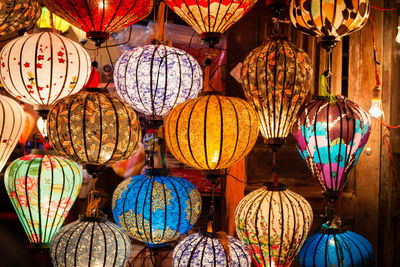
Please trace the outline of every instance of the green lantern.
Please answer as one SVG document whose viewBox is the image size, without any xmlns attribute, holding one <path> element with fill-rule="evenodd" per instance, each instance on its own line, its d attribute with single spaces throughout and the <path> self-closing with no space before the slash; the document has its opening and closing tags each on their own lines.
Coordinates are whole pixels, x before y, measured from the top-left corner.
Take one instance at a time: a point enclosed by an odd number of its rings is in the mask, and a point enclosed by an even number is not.
<svg viewBox="0 0 400 267">
<path fill-rule="evenodd" d="M 10 199 L 27 234 L 30 242 L 38 245 L 47 247 L 57 231 L 62 225 L 78 195 L 82 182 L 82 174 L 78 165 L 72 161 L 66 159 L 55 155 L 53 151 L 48 151 L 32 150 L 32 153 L 17 159 L 10 164 L 5 173 L 4 178 L 5 186 Z"/>
</svg>

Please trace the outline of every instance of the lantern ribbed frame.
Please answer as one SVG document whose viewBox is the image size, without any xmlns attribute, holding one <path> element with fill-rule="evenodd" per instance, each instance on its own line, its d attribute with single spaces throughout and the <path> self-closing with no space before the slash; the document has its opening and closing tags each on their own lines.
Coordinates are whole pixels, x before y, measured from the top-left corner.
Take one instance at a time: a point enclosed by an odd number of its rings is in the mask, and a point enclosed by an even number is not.
<svg viewBox="0 0 400 267">
<path fill-rule="evenodd" d="M 235 212 L 235 217 L 236 231 L 240 240 L 246 245 L 249 250 L 254 262 L 257 266 L 289 266 L 305 240 L 312 225 L 313 213 L 311 206 L 303 197 L 298 194 L 286 189 L 286 186 L 280 184 L 278 189 L 272 189 L 270 184 L 252 192 L 243 198 L 238 205 Z"/>
<path fill-rule="evenodd" d="M 201 212 L 201 197 L 195 186 L 183 178 L 178 177 L 166 176 L 139 175 L 124 180 L 116 189 L 113 195 L 112 204 L 114 218 L 117 224 L 129 234 L 134 239 L 145 243 L 150 246 L 155 246 L 178 239 L 180 237 L 190 230 L 197 221 Z"/>
<path fill-rule="evenodd" d="M 116 225 L 106 220 L 95 218 L 81 217 L 80 219 L 69 224 L 61 228 L 57 233 L 51 243 L 50 250 L 50 255 L 54 266 L 60 267 L 75 266 L 79 267 L 90 266 L 106 266 L 125 267 L 128 263 L 131 251 L 131 244 L 129 238 L 126 233 Z"/>
<path fill-rule="evenodd" d="M 89 78 L 91 63 L 90 57 L 84 48 L 77 43 L 61 35 L 50 32 L 42 32 L 25 35 L 15 39 L 7 43 L 0 52 L 1 63 L 0 70 L 0 78 L 2 83 L 8 92 L 19 100 L 32 105 L 45 106 L 51 105 L 57 100 L 75 93 L 79 92 L 87 82 Z"/>
<path fill-rule="evenodd" d="M 296 48 L 294 44 L 286 40 L 278 38 L 274 38 L 265 44 L 258 47 L 251 52 L 245 59 L 241 72 L 241 76 L 242 86 L 248 101 L 257 112 L 260 124 L 260 130 L 267 143 L 282 143 L 284 138 L 288 136 L 299 109 L 309 92 L 312 72 L 311 62 L 308 56 L 302 49 Z"/>
<path fill-rule="evenodd" d="M 82 182 L 82 174 L 80 168 L 76 163 L 64 158 L 54 155 L 54 152 L 46 151 L 32 150 L 32 153 L 15 160 L 8 167 L 5 173 L 4 183 L 9 197 L 31 243 L 48 246 L 56 232 L 62 225 L 78 195 Z"/>
<path fill-rule="evenodd" d="M 257 115 L 253 108 L 244 100 L 234 97 L 229 97 L 214 95 L 208 95 L 189 100 L 177 106 L 170 112 L 165 121 L 165 131 L 166 143 L 173 156 L 180 161 L 185 164 L 198 169 L 210 170 L 225 169 L 244 158 L 254 146 L 257 139 L 259 130 L 258 125 Z"/>
<path fill-rule="evenodd" d="M 175 106 L 189 99 L 196 97 L 202 88 L 202 71 L 198 62 L 188 53 L 180 49 L 164 45 L 145 45 L 147 46 L 137 47 L 124 53 L 119 59 L 115 68 L 114 78 L 117 94 L 137 111 L 149 116 L 165 116 Z"/>
<path fill-rule="evenodd" d="M 127 104 L 121 100 L 111 96 L 105 91 L 100 91 L 102 89 L 88 88 L 75 95 L 64 98 L 55 103 L 51 108 L 48 115 L 47 132 L 50 143 L 54 150 L 63 155 L 79 163 L 84 164 L 100 165 L 120 161 L 128 158 L 135 153 L 140 146 L 141 136 L 140 124 L 137 116 L 134 110 Z"/>
<path fill-rule="evenodd" d="M 371 124 L 370 117 L 364 109 L 355 103 L 341 96 L 334 102 L 330 104 L 330 101 L 323 98 L 314 101 L 305 107 L 303 111 L 298 114 L 297 119 L 293 127 L 292 132 L 297 144 L 298 150 L 315 178 L 319 181 L 324 192 L 337 193 L 342 190 L 347 181 L 347 176 L 356 163 L 362 151 L 368 140 L 371 130 Z"/>
</svg>

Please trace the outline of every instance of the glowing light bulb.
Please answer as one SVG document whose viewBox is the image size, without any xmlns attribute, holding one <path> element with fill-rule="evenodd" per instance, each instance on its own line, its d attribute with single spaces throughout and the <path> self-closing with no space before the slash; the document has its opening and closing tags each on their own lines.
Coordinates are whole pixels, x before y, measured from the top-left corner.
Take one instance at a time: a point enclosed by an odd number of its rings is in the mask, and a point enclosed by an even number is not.
<svg viewBox="0 0 400 267">
<path fill-rule="evenodd" d="M 372 94 L 372 96 L 371 107 L 369 111 L 369 113 L 373 116 L 377 118 L 379 118 L 382 116 L 383 112 L 381 109 L 381 101 L 382 103 L 381 96 L 381 88 L 377 86 L 373 89 Z"/>
<path fill-rule="evenodd" d="M 397 35 L 395 39 L 397 43 L 400 43 L 400 26 L 397 27 L 398 31 Z"/>
<path fill-rule="evenodd" d="M 39 131 L 44 138 L 47 138 L 48 134 L 47 136 L 47 119 L 42 119 L 44 118 L 40 117 L 39 118 L 37 121 L 37 127 Z"/>
</svg>

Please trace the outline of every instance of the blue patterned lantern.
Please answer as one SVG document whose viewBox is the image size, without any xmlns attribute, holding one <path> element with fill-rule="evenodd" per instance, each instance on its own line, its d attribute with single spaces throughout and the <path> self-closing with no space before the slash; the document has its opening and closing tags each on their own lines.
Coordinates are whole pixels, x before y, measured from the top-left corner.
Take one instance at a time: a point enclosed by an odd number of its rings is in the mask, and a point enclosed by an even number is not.
<svg viewBox="0 0 400 267">
<path fill-rule="evenodd" d="M 112 205 L 114 218 L 117 224 L 129 234 L 134 239 L 145 243 L 149 246 L 156 246 L 177 239 L 191 229 L 198 219 L 201 211 L 201 197 L 195 186 L 183 178 L 167 176 L 159 169 L 147 169 L 145 175 L 140 175 L 124 180 L 116 189 L 113 195 Z"/>
<path fill-rule="evenodd" d="M 310 236 L 305 242 L 298 255 L 296 256 L 300 267 L 328 267 L 332 266 L 343 267 L 360 267 L 375 266 L 374 261 L 374 253 L 373 248 L 369 241 L 360 235 L 350 231 L 344 231 L 334 228 L 330 228 L 324 224 L 319 231 Z"/>
<path fill-rule="evenodd" d="M 232 236 L 228 236 L 223 232 L 218 232 L 215 234 L 206 232 L 205 234 L 200 232 L 188 236 L 185 239 L 178 243 L 173 252 L 173 267 L 200 266 L 224 266 L 247 267 L 251 267 L 251 258 L 247 249 L 241 242 Z"/>
</svg>

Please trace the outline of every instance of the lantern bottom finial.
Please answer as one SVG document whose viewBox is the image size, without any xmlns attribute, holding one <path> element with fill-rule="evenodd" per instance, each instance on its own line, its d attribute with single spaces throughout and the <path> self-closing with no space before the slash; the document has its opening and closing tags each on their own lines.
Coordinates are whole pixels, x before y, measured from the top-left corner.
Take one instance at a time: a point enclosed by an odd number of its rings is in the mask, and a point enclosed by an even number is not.
<svg viewBox="0 0 400 267">
<path fill-rule="evenodd" d="M 214 48 L 217 43 L 218 45 L 221 35 L 222 37 L 222 34 L 217 32 L 211 32 L 207 33 L 202 33 L 200 38 L 209 44 L 209 48 Z"/>
<path fill-rule="evenodd" d="M 338 41 L 334 36 L 323 36 L 320 42 L 321 47 L 325 49 L 328 53 L 332 52 L 333 48 L 335 48 Z"/>
<path fill-rule="evenodd" d="M 109 37 L 109 34 L 105 32 L 93 31 L 89 31 L 91 32 L 87 32 L 86 37 L 94 42 L 95 42 L 96 47 L 100 47 L 102 43 L 103 44 Z"/>
</svg>

